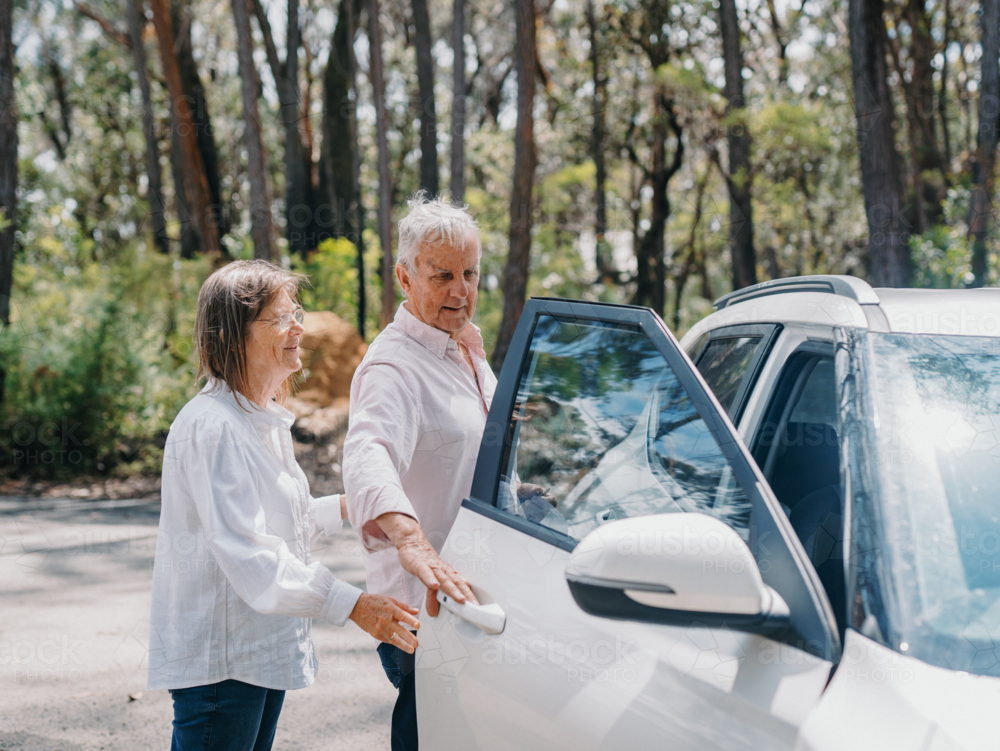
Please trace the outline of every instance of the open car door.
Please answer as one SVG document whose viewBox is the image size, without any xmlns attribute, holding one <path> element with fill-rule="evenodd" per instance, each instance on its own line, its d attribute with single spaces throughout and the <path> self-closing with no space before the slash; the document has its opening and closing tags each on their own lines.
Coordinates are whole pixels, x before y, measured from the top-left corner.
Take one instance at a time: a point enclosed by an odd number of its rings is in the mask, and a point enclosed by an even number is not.
<svg viewBox="0 0 1000 751">
<path fill-rule="evenodd" d="M 442 557 L 470 580 L 481 606 L 445 602 L 437 619 L 422 612 L 416 666 L 418 725 L 422 749 L 545 749 L 696 748 L 759 749 L 793 748 L 801 722 L 818 701 L 841 649 L 830 604 L 789 522 L 723 410 L 661 319 L 645 308 L 535 298 L 526 304 L 502 370 L 482 442 L 472 489 L 443 548 Z"/>
</svg>

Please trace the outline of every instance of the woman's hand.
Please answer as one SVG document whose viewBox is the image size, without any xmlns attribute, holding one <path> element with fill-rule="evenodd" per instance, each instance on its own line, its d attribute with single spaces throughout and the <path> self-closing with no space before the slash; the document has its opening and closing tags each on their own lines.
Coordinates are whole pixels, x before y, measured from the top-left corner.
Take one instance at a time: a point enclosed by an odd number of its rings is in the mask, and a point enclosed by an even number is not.
<svg viewBox="0 0 1000 751">
<path fill-rule="evenodd" d="M 361 594 L 349 618 L 364 630 L 379 640 L 396 646 L 411 654 L 415 651 L 418 644 L 416 637 L 409 629 L 419 629 L 419 622 L 415 617 L 419 611 L 391 597 L 368 594 Z"/>
</svg>

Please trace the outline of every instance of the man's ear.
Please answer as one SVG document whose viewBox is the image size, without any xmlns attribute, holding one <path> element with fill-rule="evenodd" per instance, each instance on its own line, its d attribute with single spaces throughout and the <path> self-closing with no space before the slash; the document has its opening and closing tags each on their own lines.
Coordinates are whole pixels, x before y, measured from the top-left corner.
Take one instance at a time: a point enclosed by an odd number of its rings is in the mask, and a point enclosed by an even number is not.
<svg viewBox="0 0 1000 751">
<path fill-rule="evenodd" d="M 397 263 L 395 267 L 396 276 L 405 295 L 409 298 L 410 292 L 411 282 L 409 274 L 405 266 L 401 263 Z"/>
</svg>

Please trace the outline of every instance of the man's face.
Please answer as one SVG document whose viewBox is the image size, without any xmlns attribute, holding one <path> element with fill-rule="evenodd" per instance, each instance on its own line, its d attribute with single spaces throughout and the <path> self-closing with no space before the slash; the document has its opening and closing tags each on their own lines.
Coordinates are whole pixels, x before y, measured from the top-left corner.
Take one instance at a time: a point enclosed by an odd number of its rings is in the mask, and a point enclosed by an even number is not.
<svg viewBox="0 0 1000 751">
<path fill-rule="evenodd" d="M 396 266 L 397 277 L 408 300 L 407 305 L 409 312 L 426 324 L 449 333 L 452 338 L 457 340 L 465 326 L 469 323 L 475 313 L 479 276 L 479 255 L 475 241 L 470 239 L 460 248 L 444 242 L 423 244 L 418 250 L 414 264 L 416 270 L 412 273 L 401 264 Z"/>
</svg>

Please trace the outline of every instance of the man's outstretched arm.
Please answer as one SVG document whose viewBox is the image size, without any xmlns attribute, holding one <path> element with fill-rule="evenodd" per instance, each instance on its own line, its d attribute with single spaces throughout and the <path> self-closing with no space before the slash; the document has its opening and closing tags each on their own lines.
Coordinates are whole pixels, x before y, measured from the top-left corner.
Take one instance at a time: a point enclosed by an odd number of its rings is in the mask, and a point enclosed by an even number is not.
<svg viewBox="0 0 1000 751">
<path fill-rule="evenodd" d="M 397 549 L 400 563 L 405 571 L 418 577 L 428 590 L 426 604 L 428 615 L 436 617 L 439 611 L 439 605 L 436 599 L 437 590 L 440 589 L 460 603 L 469 602 L 478 604 L 467 580 L 441 559 L 427 539 L 416 519 L 406 514 L 393 512 L 380 515 L 374 521 L 390 540 Z"/>
</svg>

